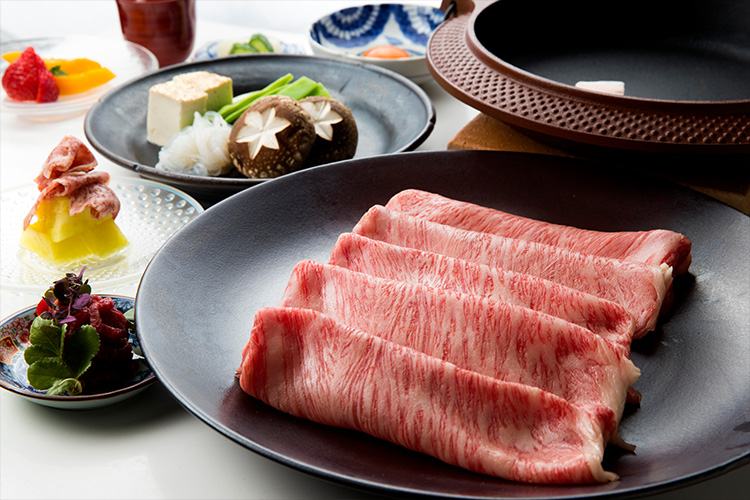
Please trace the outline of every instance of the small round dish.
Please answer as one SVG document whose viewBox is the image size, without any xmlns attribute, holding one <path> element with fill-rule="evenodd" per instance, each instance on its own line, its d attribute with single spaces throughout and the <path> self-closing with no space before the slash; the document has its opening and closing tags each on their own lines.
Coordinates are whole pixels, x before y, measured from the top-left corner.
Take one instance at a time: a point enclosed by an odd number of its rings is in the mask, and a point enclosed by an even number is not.
<svg viewBox="0 0 750 500">
<path fill-rule="evenodd" d="M 203 208 L 197 201 L 183 192 L 161 183 L 140 179 L 123 178 L 111 180 L 110 185 L 119 198 L 122 207 L 115 221 L 131 244 L 123 252 L 104 262 L 84 263 L 87 267 L 86 277 L 101 289 L 137 283 L 149 260 L 168 238 L 202 212 Z M 39 194 L 35 185 L 28 185 L 0 192 L 0 204 L 3 208 L 0 214 L 0 277 L 4 291 L 42 294 L 52 282 L 73 269 L 50 266 L 19 246 L 23 220 Z"/>
<path fill-rule="evenodd" d="M 197 49 L 191 59 L 193 61 L 202 61 L 215 59 L 221 57 L 232 56 L 229 53 L 234 43 L 246 43 L 252 35 L 248 35 L 247 37 L 226 39 L 212 41 L 205 44 Z M 258 30 L 257 33 L 263 34 L 269 41 L 274 49 L 273 53 L 284 54 L 305 55 L 310 53 L 310 49 L 303 44 L 293 40 L 294 37 L 298 37 L 301 35 L 291 34 L 274 33 Z"/>
<path fill-rule="evenodd" d="M 107 91 L 135 77 L 158 68 L 158 62 L 155 56 L 142 46 L 122 40 L 80 36 L 61 37 L 17 40 L 0 44 L 0 53 L 24 50 L 28 47 L 33 47 L 36 53 L 44 58 L 59 58 L 63 59 L 86 58 L 96 61 L 113 72 L 117 76 L 107 83 L 83 93 L 60 97 L 58 101 L 49 103 L 23 102 L 10 99 L 3 89 L 0 93 L 0 111 L 21 116 L 25 118 L 40 121 L 52 121 L 65 119 L 82 114 L 87 110 Z M 4 73 L 9 64 L 4 60 L 0 61 L 0 74 Z"/>
<path fill-rule="evenodd" d="M 402 4 L 374 4 L 346 8 L 327 15 L 314 22 L 309 31 L 309 41 L 314 54 L 329 57 L 342 57 L 380 66 L 399 73 L 417 83 L 424 83 L 432 79 L 426 61 L 427 43 L 431 34 L 444 19 L 444 14 L 440 9 L 426 6 Z M 402 49 L 409 53 L 410 57 L 391 59 L 372 57 L 363 57 L 363 53 L 372 48 L 383 45 L 391 45 Z"/>
<path fill-rule="evenodd" d="M 29 329 L 35 317 L 35 305 L 16 313 L 0 322 L 0 386 L 32 402 L 45 406 L 62 409 L 79 410 L 93 409 L 118 403 L 143 391 L 156 380 L 154 373 L 141 353 L 140 345 L 136 332 L 132 330 L 129 333 L 129 342 L 132 346 L 137 366 L 135 375 L 125 386 L 108 392 L 73 396 L 50 396 L 31 387 L 26 376 L 28 366 L 24 360 L 23 353 L 29 345 Z M 134 307 L 134 298 L 112 295 L 104 295 L 113 299 L 118 310 L 125 312 Z"/>
</svg>

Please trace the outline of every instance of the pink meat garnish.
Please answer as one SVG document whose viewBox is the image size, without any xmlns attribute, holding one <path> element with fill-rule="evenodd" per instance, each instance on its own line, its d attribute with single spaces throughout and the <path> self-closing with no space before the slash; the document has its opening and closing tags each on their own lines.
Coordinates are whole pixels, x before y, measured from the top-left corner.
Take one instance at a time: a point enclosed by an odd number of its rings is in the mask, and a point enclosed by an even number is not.
<svg viewBox="0 0 750 500">
<path fill-rule="evenodd" d="M 98 219 L 111 214 L 115 219 L 119 212 L 120 202 L 116 195 L 107 185 L 109 181 L 109 173 L 94 170 L 98 163 L 93 154 L 85 144 L 73 136 L 66 136 L 52 151 L 43 165 L 40 174 L 35 178 L 40 195 L 25 218 L 23 224 L 23 230 L 28 228 L 41 202 L 60 196 L 70 196 L 70 208 L 69 212 L 71 216 L 81 213 L 87 207 L 91 207 L 91 213 L 94 218 Z"/>
</svg>

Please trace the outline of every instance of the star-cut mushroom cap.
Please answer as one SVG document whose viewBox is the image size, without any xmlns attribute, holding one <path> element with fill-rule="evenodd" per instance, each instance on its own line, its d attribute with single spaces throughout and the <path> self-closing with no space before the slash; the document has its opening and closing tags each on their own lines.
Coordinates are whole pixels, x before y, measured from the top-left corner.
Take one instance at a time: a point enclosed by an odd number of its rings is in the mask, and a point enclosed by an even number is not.
<svg viewBox="0 0 750 500">
<path fill-rule="evenodd" d="M 315 129 L 307 112 L 293 98 L 277 95 L 262 97 L 250 106 L 234 123 L 229 140 L 229 152 L 234 164 L 243 175 L 252 178 L 273 178 L 297 170 L 303 167 L 315 140 Z"/>
<path fill-rule="evenodd" d="M 308 157 L 305 166 L 312 166 L 352 158 L 356 152 L 358 141 L 358 129 L 354 118 L 350 109 L 337 100 L 322 96 L 310 96 L 299 101 L 300 106 L 309 114 L 315 128 L 316 138 Z"/>
</svg>

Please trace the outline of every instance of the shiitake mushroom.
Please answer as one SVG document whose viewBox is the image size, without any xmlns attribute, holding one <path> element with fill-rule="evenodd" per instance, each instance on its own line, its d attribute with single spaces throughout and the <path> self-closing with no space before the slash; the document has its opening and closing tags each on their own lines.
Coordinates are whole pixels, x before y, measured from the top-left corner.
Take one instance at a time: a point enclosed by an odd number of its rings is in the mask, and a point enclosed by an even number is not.
<svg viewBox="0 0 750 500">
<path fill-rule="evenodd" d="M 229 153 L 235 166 L 244 176 L 252 178 L 273 178 L 306 167 L 347 159 L 355 156 L 358 140 L 358 130 L 351 111 L 336 99 L 320 96 L 311 96 L 298 101 L 282 95 L 274 95 L 261 98 L 250 106 L 234 123 L 229 139 Z"/>
<path fill-rule="evenodd" d="M 292 98 L 280 95 L 273 95 L 263 97 L 251 105 L 234 123 L 229 139 L 229 154 L 236 168 L 244 175 L 251 178 L 272 178 L 297 170 L 303 167 L 315 140 L 315 129 L 307 112 Z"/>
<path fill-rule="evenodd" d="M 358 129 L 354 118 L 349 108 L 337 100 L 322 96 L 311 96 L 302 99 L 298 102 L 310 116 L 315 127 L 316 135 L 315 141 L 305 163 L 305 166 L 312 166 L 352 158 L 355 154 L 358 142 Z"/>
</svg>

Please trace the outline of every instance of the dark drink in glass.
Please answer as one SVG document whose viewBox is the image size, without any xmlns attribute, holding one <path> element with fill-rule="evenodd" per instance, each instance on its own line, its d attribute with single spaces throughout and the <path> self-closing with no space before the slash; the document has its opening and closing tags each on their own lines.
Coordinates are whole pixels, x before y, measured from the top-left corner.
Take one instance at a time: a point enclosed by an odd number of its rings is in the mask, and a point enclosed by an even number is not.
<svg viewBox="0 0 750 500">
<path fill-rule="evenodd" d="M 157 58 L 161 67 L 185 61 L 191 53 L 194 45 L 196 24 L 195 9 L 195 0 L 116 0 L 123 34 L 125 39 L 149 49 Z"/>
</svg>

